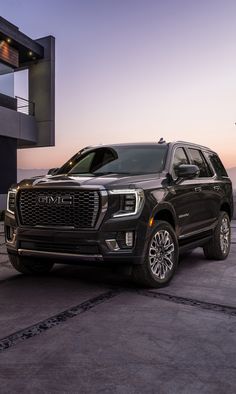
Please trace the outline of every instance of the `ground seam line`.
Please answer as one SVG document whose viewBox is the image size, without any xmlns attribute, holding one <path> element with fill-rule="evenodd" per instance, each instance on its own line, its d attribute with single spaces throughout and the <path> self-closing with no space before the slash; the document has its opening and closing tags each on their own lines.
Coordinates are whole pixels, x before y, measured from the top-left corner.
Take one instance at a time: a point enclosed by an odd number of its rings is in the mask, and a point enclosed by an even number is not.
<svg viewBox="0 0 236 394">
<path fill-rule="evenodd" d="M 221 313 L 236 317 L 236 307 L 233 307 L 225 305 L 207 302 L 189 298 L 177 296 L 165 293 L 161 293 L 152 291 L 144 290 L 137 290 L 138 294 L 148 297 L 153 298 L 159 299 L 167 301 L 178 304 L 190 306 L 199 308 L 205 310 Z"/>
<path fill-rule="evenodd" d="M 0 339 L 0 353 L 8 349 L 20 342 L 24 341 L 40 334 L 52 328 L 61 324 L 74 317 L 79 315 L 112 298 L 119 294 L 121 290 L 111 290 L 81 303 L 55 315 L 42 321 L 25 328 Z"/>
</svg>

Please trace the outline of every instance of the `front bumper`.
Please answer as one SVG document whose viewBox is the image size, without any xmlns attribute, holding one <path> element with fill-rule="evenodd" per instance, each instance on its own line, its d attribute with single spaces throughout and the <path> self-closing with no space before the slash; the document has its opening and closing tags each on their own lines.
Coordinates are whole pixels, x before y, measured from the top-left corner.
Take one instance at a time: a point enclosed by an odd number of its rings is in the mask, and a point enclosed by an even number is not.
<svg viewBox="0 0 236 394">
<path fill-rule="evenodd" d="M 9 254 L 17 254 L 22 256 L 37 257 L 51 259 L 56 263 L 64 263 L 68 262 L 79 263 L 83 261 L 90 262 L 108 262 L 121 263 L 140 264 L 143 262 L 149 229 L 147 224 L 147 220 L 143 220 L 140 218 L 112 218 L 102 224 L 98 230 L 81 231 L 58 228 L 41 228 L 35 227 L 29 228 L 17 226 L 15 216 L 7 212 L 5 218 L 6 245 Z M 106 241 L 112 239 L 117 239 L 127 232 L 133 232 L 134 238 L 133 247 L 122 247 L 118 250 L 110 250 Z M 10 241 L 8 238 L 9 229 L 14 229 L 14 236 Z"/>
</svg>

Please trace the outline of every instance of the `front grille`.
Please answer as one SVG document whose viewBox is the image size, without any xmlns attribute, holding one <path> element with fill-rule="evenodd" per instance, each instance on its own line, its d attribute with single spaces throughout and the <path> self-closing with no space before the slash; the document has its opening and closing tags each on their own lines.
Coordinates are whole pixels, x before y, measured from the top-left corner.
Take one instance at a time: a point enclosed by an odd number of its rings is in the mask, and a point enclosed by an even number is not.
<svg viewBox="0 0 236 394">
<path fill-rule="evenodd" d="M 75 190 L 67 189 L 63 190 L 47 189 L 27 189 L 23 190 L 20 190 L 17 197 L 18 201 L 17 202 L 19 213 L 19 217 L 21 225 L 28 226 L 43 226 L 47 227 L 62 226 L 83 229 L 95 227 L 98 218 L 100 202 L 99 192 L 87 190 Z"/>
</svg>

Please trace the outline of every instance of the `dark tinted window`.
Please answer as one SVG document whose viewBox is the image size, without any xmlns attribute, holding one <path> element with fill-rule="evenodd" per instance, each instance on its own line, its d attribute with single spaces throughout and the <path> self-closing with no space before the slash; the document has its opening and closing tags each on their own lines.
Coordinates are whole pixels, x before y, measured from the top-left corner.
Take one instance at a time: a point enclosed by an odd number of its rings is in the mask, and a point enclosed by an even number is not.
<svg viewBox="0 0 236 394">
<path fill-rule="evenodd" d="M 182 164 L 189 164 L 189 161 L 185 152 L 183 148 L 177 148 L 175 151 L 174 155 L 173 164 L 173 176 L 176 177 L 176 173 L 175 172 L 176 168 L 180 166 Z"/>
<path fill-rule="evenodd" d="M 57 173 L 58 174 L 63 173 L 91 175 L 100 175 L 112 173 L 121 174 L 129 174 L 133 175 L 138 174 L 142 174 L 157 173 L 162 171 L 164 167 L 167 152 L 168 148 L 167 145 L 158 145 L 142 146 L 128 145 L 130 146 L 104 147 L 98 148 L 73 157 L 73 160 L 69 160 Z"/>
<path fill-rule="evenodd" d="M 228 175 L 219 157 L 215 154 L 208 153 L 208 156 L 212 165 L 215 170 L 216 174 L 220 177 L 224 176 L 228 176 Z"/>
<path fill-rule="evenodd" d="M 192 163 L 198 166 L 200 170 L 199 178 L 200 177 L 210 177 L 213 175 L 211 170 L 206 161 L 201 151 L 196 149 L 189 148 L 190 156 L 191 154 Z"/>
</svg>

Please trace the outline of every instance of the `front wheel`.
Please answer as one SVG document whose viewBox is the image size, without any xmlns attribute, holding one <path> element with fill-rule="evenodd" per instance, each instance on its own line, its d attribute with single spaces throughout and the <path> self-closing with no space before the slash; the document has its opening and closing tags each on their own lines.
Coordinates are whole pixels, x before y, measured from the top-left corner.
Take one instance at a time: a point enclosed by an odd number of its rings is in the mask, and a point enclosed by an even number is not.
<svg viewBox="0 0 236 394">
<path fill-rule="evenodd" d="M 133 279 L 137 282 L 148 287 L 158 288 L 166 285 L 170 281 L 174 274 L 178 264 L 179 250 L 177 238 L 174 230 L 170 224 L 164 221 L 160 221 L 155 227 L 151 234 L 146 251 L 143 264 L 139 265 L 133 266 Z"/>
<path fill-rule="evenodd" d="M 32 258 L 20 256 L 18 255 L 9 254 L 9 258 L 12 265 L 15 269 L 21 273 L 29 275 L 42 275 L 48 273 L 52 268 L 54 264 L 54 263 L 51 262 L 47 260 L 42 260 L 36 259 L 32 260 Z"/>
<path fill-rule="evenodd" d="M 217 225 L 214 231 L 212 238 L 203 248 L 206 259 L 222 260 L 226 259 L 230 251 L 231 237 L 230 219 L 227 213 L 222 211 L 219 216 Z"/>
</svg>

